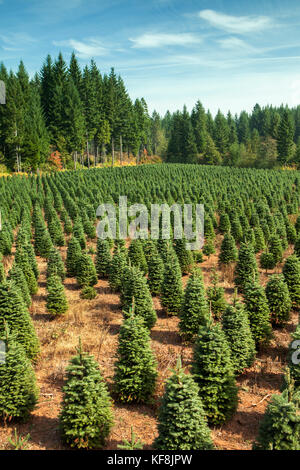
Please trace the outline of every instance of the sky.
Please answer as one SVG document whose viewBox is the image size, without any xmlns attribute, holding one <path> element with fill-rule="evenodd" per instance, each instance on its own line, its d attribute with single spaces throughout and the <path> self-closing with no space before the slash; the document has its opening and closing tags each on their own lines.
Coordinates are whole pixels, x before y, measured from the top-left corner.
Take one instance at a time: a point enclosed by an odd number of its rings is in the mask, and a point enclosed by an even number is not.
<svg viewBox="0 0 300 470">
<path fill-rule="evenodd" d="M 0 0 L 0 60 L 9 69 L 17 70 L 21 58 L 31 76 L 40 69 L 48 52 L 55 58 L 61 50 L 67 62 L 74 50 L 82 67 L 94 59 L 103 73 L 108 73 L 112 66 L 122 77 L 132 98 L 145 97 L 150 113 L 155 109 L 163 115 L 168 108 L 172 112 L 186 105 L 190 111 L 198 99 L 215 115 L 217 111 L 237 113 L 243 110 L 250 111 L 257 102 L 263 106 L 267 104 L 297 106 L 300 102 L 300 4 L 297 0 L 164 0 Z"/>
</svg>

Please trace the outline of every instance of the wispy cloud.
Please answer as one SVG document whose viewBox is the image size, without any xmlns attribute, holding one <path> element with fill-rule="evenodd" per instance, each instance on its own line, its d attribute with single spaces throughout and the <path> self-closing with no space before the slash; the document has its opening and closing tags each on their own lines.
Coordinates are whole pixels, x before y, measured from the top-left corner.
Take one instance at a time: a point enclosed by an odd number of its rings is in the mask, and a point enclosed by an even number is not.
<svg viewBox="0 0 300 470">
<path fill-rule="evenodd" d="M 77 54 L 79 58 L 86 59 L 94 57 L 105 56 L 108 52 L 108 50 L 98 38 L 90 38 L 83 41 L 76 40 L 74 39 L 70 39 L 62 41 L 53 41 L 53 45 L 61 47 L 67 47 L 73 49 Z"/>
<path fill-rule="evenodd" d="M 17 51 L 24 50 L 24 46 L 31 45 L 36 42 L 36 39 L 26 33 L 24 33 L 16 32 L 18 33 L 0 34 L 0 41 L 2 44 L 2 49 L 6 51 Z"/>
<path fill-rule="evenodd" d="M 217 28 L 227 31 L 227 32 L 241 34 L 254 32 L 259 31 L 271 26 L 272 22 L 271 18 L 264 16 L 233 16 L 222 13 L 212 10 L 201 10 L 203 11 L 198 12 L 198 16 L 202 19 L 206 21 L 211 25 Z"/>
<path fill-rule="evenodd" d="M 246 52 L 253 52 L 251 53 L 259 52 L 259 50 L 255 48 L 243 40 L 240 39 L 236 37 L 228 37 L 217 41 L 220 45 L 222 49 L 229 50 L 229 51 L 245 53 Z"/>
<path fill-rule="evenodd" d="M 132 48 L 157 48 L 165 46 L 186 46 L 201 43 L 202 39 L 198 36 L 194 34 L 190 33 L 171 34 L 167 33 L 146 33 L 142 35 L 135 38 L 130 38 L 130 40 L 133 44 Z"/>
</svg>

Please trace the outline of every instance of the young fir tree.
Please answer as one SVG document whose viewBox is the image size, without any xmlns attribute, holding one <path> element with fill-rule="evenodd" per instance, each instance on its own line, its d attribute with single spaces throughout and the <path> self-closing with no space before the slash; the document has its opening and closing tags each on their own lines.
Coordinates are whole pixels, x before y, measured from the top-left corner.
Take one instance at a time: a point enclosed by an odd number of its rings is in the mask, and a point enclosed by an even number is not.
<svg viewBox="0 0 300 470">
<path fill-rule="evenodd" d="M 112 402 L 108 392 L 107 387 L 101 375 L 98 364 L 93 357 L 83 352 L 80 344 L 77 350 L 77 355 L 72 358 L 67 369 L 67 373 L 65 385 L 63 388 L 63 397 L 60 415 L 59 416 L 60 428 L 63 439 L 66 443 L 72 447 L 91 449 L 97 449 L 103 447 L 112 427 L 113 423 Z"/>
<path fill-rule="evenodd" d="M 4 334 L 1 338 L 5 346 L 5 360 L 0 362 L 0 419 L 5 422 L 9 422 L 13 419 L 25 421 L 33 410 L 38 400 L 38 389 L 36 385 L 36 379 L 34 371 L 30 361 L 22 345 L 18 343 L 14 334 L 10 334 L 6 325 Z"/>
<path fill-rule="evenodd" d="M 78 260 L 77 267 L 77 273 L 76 278 L 78 283 L 80 287 L 89 286 L 93 286 L 97 283 L 98 279 L 96 269 L 92 259 L 88 254 L 84 253 L 82 253 Z"/>
<path fill-rule="evenodd" d="M 273 395 L 268 405 L 263 419 L 260 425 L 257 441 L 253 446 L 253 450 L 300 450 L 300 392 L 295 389 L 292 382 L 288 381 L 288 388 L 283 391 L 281 395 Z"/>
<path fill-rule="evenodd" d="M 128 313 L 129 317 L 125 319 L 120 329 L 119 338 L 119 343 L 117 351 L 117 361 L 115 365 L 114 386 L 116 394 L 120 402 L 131 403 L 148 402 L 153 395 L 156 383 L 157 373 L 157 364 L 151 350 L 149 331 L 144 322 L 142 317 L 134 314 L 132 310 Z"/>
<path fill-rule="evenodd" d="M 245 308 L 249 318 L 251 331 L 256 344 L 257 346 L 261 343 L 266 342 L 270 339 L 272 334 L 272 330 L 270 320 L 270 312 L 267 299 L 264 288 L 257 283 L 252 284 L 248 283 L 244 289 L 244 294 Z"/>
<path fill-rule="evenodd" d="M 125 268 L 127 265 L 127 258 L 125 253 L 118 248 L 114 255 L 113 256 L 109 269 L 109 284 L 111 289 L 116 292 L 121 290 L 123 274 Z"/>
<path fill-rule="evenodd" d="M 62 281 L 65 279 L 65 268 L 59 251 L 54 247 L 51 250 L 48 260 L 47 267 L 46 276 L 47 278 L 54 274 L 56 274 L 60 277 Z"/>
<path fill-rule="evenodd" d="M 26 279 L 26 280 L 30 294 L 33 295 L 37 293 L 38 289 L 38 284 L 33 271 L 28 257 L 28 253 L 22 248 L 18 248 L 15 255 L 15 261 L 16 265 L 20 267 L 22 270 Z"/>
<path fill-rule="evenodd" d="M 273 255 L 276 265 L 282 261 L 282 257 L 283 253 L 282 244 L 280 238 L 276 235 L 272 235 L 269 241 L 269 252 Z"/>
<path fill-rule="evenodd" d="M 218 285 L 219 277 L 214 269 L 212 274 L 211 279 L 212 286 L 208 286 L 206 293 L 209 308 L 211 312 L 215 318 L 220 318 L 225 310 L 227 305 L 224 295 L 224 289 Z"/>
<path fill-rule="evenodd" d="M 269 278 L 268 283 L 266 287 L 266 295 L 271 315 L 271 320 L 272 324 L 280 327 L 284 327 L 284 326 L 289 319 L 292 305 L 287 284 L 286 284 L 282 275 L 274 275 Z"/>
<path fill-rule="evenodd" d="M 138 268 L 133 266 L 123 270 L 122 287 L 122 292 L 121 299 L 125 317 L 127 312 L 129 312 L 134 303 L 134 311 L 135 315 L 140 316 L 144 319 L 145 325 L 150 329 L 153 327 L 157 320 L 157 316 L 154 308 L 150 291 L 146 279 Z"/>
<path fill-rule="evenodd" d="M 147 261 L 148 267 L 148 279 L 147 279 L 150 291 L 152 295 L 161 295 L 162 286 L 164 278 L 164 265 L 162 260 L 155 245 L 153 243 L 153 247 L 151 255 Z"/>
<path fill-rule="evenodd" d="M 199 396 L 199 388 L 193 379 L 191 375 L 187 375 L 182 367 L 180 359 L 178 359 L 176 367 L 173 371 L 172 376 L 167 380 L 164 393 L 159 411 L 158 420 L 158 436 L 155 440 L 153 446 L 157 450 L 211 450 L 214 448 L 211 437 L 201 399 Z"/>
<path fill-rule="evenodd" d="M 68 302 L 65 293 L 63 284 L 62 284 L 60 276 L 53 274 L 47 279 L 47 289 L 48 293 L 47 298 L 46 307 L 49 312 L 54 315 L 60 315 L 64 313 L 68 310 Z"/>
<path fill-rule="evenodd" d="M 29 242 L 26 243 L 22 245 L 26 253 L 27 251 L 28 258 L 31 268 L 32 269 L 36 279 L 38 279 L 40 273 L 39 272 L 37 261 L 35 255 L 34 249 L 31 243 Z"/>
<path fill-rule="evenodd" d="M 244 243 L 241 243 L 238 256 L 238 261 L 235 270 L 235 284 L 239 291 L 243 292 L 246 284 L 255 282 L 258 278 L 258 272 L 256 260 L 252 246 Z"/>
<path fill-rule="evenodd" d="M 224 333 L 219 324 L 213 325 L 213 324 L 200 327 L 195 346 L 193 363 L 192 368 L 193 377 L 199 387 L 199 392 L 209 424 L 214 425 L 221 425 L 227 420 L 231 418 L 237 409 L 237 387 L 235 381 L 234 371 L 231 359 L 231 352 Z"/>
<path fill-rule="evenodd" d="M 219 230 L 221 233 L 225 233 L 229 231 L 231 227 L 231 225 L 229 217 L 227 213 L 222 213 L 220 216 L 219 226 Z"/>
<path fill-rule="evenodd" d="M 23 272 L 21 268 L 15 262 L 9 272 L 8 279 L 13 281 L 19 289 L 26 306 L 29 307 L 31 303 L 31 298 L 27 282 Z"/>
<path fill-rule="evenodd" d="M 67 253 L 66 262 L 67 275 L 70 277 L 76 277 L 77 275 L 77 271 L 78 261 L 81 255 L 81 249 L 79 241 L 76 237 L 72 237 L 69 242 L 68 245 Z"/>
<path fill-rule="evenodd" d="M 212 239 L 207 239 L 205 242 L 204 246 L 202 250 L 202 251 L 204 255 L 209 257 L 210 255 L 215 253 L 215 249 L 214 242 Z"/>
<path fill-rule="evenodd" d="M 110 251 L 110 246 L 107 240 L 104 240 L 100 238 L 97 239 L 96 264 L 96 268 L 97 274 L 99 278 L 107 278 L 109 274 L 109 270 L 112 258 Z"/>
<path fill-rule="evenodd" d="M 260 266 L 262 269 L 269 270 L 274 269 L 276 265 L 276 261 L 273 254 L 269 252 L 263 252 L 260 257 Z"/>
<path fill-rule="evenodd" d="M 162 306 L 169 315 L 177 315 L 180 313 L 183 296 L 183 290 L 181 276 L 181 271 L 177 257 L 171 249 L 167 255 L 167 257 L 164 266 L 164 279 L 162 287 L 161 298 L 161 302 Z"/>
<path fill-rule="evenodd" d="M 37 355 L 39 351 L 39 341 L 35 331 L 31 317 L 22 297 L 19 289 L 13 281 L 6 281 L 0 285 L 0 335 L 4 335 L 4 322 L 6 322 L 7 326 L 12 334 L 14 334 L 17 341 L 19 343 L 23 346 L 29 359 L 34 359 Z"/>
<path fill-rule="evenodd" d="M 133 266 L 135 266 L 140 269 L 140 271 L 144 274 L 146 274 L 148 270 L 147 263 L 143 249 L 143 247 L 140 239 L 133 239 L 131 243 L 128 250 L 128 256 L 130 261 Z"/>
<path fill-rule="evenodd" d="M 86 241 L 83 227 L 81 219 L 78 217 L 77 217 L 74 222 L 73 229 L 73 236 L 77 238 L 80 244 L 81 249 L 84 250 L 86 247 Z"/>
<path fill-rule="evenodd" d="M 294 308 L 298 308 L 300 305 L 300 261 L 296 255 L 292 255 L 287 258 L 282 270 L 282 272 L 285 281 L 288 287 L 290 296 Z"/>
<path fill-rule="evenodd" d="M 232 235 L 229 232 L 225 234 L 225 235 L 222 242 L 219 257 L 219 264 L 222 265 L 227 265 L 237 261 L 238 256 L 238 252 L 236 246 L 235 241 Z"/>
<path fill-rule="evenodd" d="M 265 249 L 265 241 L 263 231 L 261 227 L 259 226 L 254 228 L 255 243 L 254 248 L 255 253 L 259 253 L 261 251 Z"/>
<path fill-rule="evenodd" d="M 186 240 L 187 239 L 184 238 L 180 239 L 175 239 L 174 242 L 174 248 L 178 259 L 182 274 L 186 274 L 190 273 L 194 263 L 193 254 L 192 256 L 192 251 L 186 249 Z"/>
<path fill-rule="evenodd" d="M 180 314 L 180 321 L 179 325 L 180 333 L 188 340 L 192 340 L 194 336 L 198 333 L 199 327 L 202 325 L 206 325 L 210 317 L 208 304 L 206 300 L 204 283 L 203 282 L 202 273 L 198 270 L 194 270 L 188 281 L 184 294 L 182 306 Z"/>
<path fill-rule="evenodd" d="M 231 358 L 235 374 L 241 374 L 244 370 L 252 365 L 254 361 L 256 353 L 254 340 L 252 335 L 248 316 L 242 304 L 235 302 L 234 306 L 228 305 L 222 317 L 222 327 L 231 350 Z"/>
</svg>

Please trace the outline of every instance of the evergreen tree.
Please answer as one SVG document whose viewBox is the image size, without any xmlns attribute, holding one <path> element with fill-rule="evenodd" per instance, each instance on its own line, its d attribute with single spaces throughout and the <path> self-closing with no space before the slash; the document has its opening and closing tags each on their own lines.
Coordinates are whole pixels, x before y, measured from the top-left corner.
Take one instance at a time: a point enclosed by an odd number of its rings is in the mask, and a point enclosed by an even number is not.
<svg viewBox="0 0 300 470">
<path fill-rule="evenodd" d="M 119 338 L 119 345 L 117 351 L 117 361 L 115 365 L 115 373 L 114 377 L 115 391 L 118 397 L 119 401 L 127 403 L 142 402 L 148 402 L 154 392 L 157 375 L 157 365 L 150 347 L 150 340 L 149 331 L 146 327 L 142 316 L 134 315 L 131 310 L 130 315 L 123 323 L 120 329 Z"/>
<path fill-rule="evenodd" d="M 206 301 L 204 284 L 201 272 L 195 270 L 189 279 L 185 290 L 180 316 L 179 328 L 182 335 L 190 341 L 198 332 L 200 325 L 206 325 L 209 319 L 209 308 Z"/>
<path fill-rule="evenodd" d="M 288 287 L 290 298 L 294 307 L 297 308 L 300 306 L 300 262 L 296 255 L 292 255 L 287 258 L 282 270 L 282 272 L 285 281 Z"/>
<path fill-rule="evenodd" d="M 141 242 L 139 239 L 133 239 L 131 243 L 128 250 L 128 254 L 129 260 L 130 260 L 132 265 L 138 267 L 142 273 L 146 274 L 148 270 L 147 264 L 145 256 Z"/>
<path fill-rule="evenodd" d="M 50 253 L 48 260 L 47 269 L 46 274 L 47 278 L 54 274 L 55 275 L 56 274 L 60 277 L 62 281 L 65 279 L 65 271 L 64 264 L 61 257 L 60 253 L 57 249 L 53 247 Z"/>
<path fill-rule="evenodd" d="M 6 326 L 5 335 L 1 337 L 5 345 L 5 361 L 0 362 L 0 418 L 5 422 L 9 422 L 13 419 L 26 420 L 35 407 L 38 399 L 38 390 L 36 384 L 36 380 L 34 371 L 29 359 L 22 345 L 17 342 L 15 335 L 9 333 Z"/>
<path fill-rule="evenodd" d="M 122 285 L 122 282 L 123 272 L 127 264 L 126 254 L 118 249 L 114 255 L 113 256 L 109 270 L 109 282 L 110 288 L 114 291 L 119 291 Z"/>
<path fill-rule="evenodd" d="M 123 271 L 122 283 L 122 303 L 125 317 L 134 304 L 134 311 L 135 315 L 140 316 L 144 319 L 145 324 L 150 330 L 156 322 L 157 318 L 153 305 L 151 294 L 146 279 L 138 268 L 134 267 L 131 267 Z"/>
<path fill-rule="evenodd" d="M 260 425 L 257 441 L 252 448 L 255 450 L 300 450 L 300 393 L 294 391 L 286 390 L 280 395 L 273 395 L 268 405 L 263 419 Z"/>
<path fill-rule="evenodd" d="M 48 278 L 47 284 L 47 288 L 48 292 L 46 305 L 47 309 L 51 314 L 56 315 L 60 315 L 64 313 L 68 310 L 68 302 L 65 293 L 63 284 L 62 284 L 60 276 L 53 274 Z"/>
<path fill-rule="evenodd" d="M 39 343 L 30 314 L 24 303 L 23 299 L 19 290 L 13 281 L 6 281 L 0 285 L 0 335 L 3 336 L 4 332 L 4 322 L 6 322 L 7 326 L 11 333 L 15 335 L 16 341 L 21 344 L 24 348 L 28 358 L 33 359 L 36 357 L 39 351 Z"/>
<path fill-rule="evenodd" d="M 277 142 L 278 154 L 278 159 L 281 164 L 285 164 L 292 158 L 294 151 L 294 142 L 293 144 L 294 131 L 290 113 L 288 110 L 284 110 L 281 119 L 278 131 L 278 138 Z"/>
<path fill-rule="evenodd" d="M 274 269 L 276 265 L 276 262 L 273 254 L 268 252 L 263 252 L 260 257 L 260 266 L 262 269 L 266 269 L 266 271 L 269 269 Z"/>
<path fill-rule="evenodd" d="M 201 399 L 199 396 L 199 388 L 190 375 L 185 374 L 180 359 L 171 377 L 166 381 L 165 391 L 159 411 L 158 422 L 158 436 L 155 440 L 154 447 L 157 450 L 212 450 L 213 446 Z"/>
<path fill-rule="evenodd" d="M 192 268 L 193 264 L 193 258 L 192 253 L 191 251 L 186 249 L 186 242 L 185 238 L 181 239 L 178 239 L 174 240 L 174 247 L 179 263 L 182 273 L 182 274 L 186 274 L 190 272 Z"/>
<path fill-rule="evenodd" d="M 113 423 L 112 403 L 105 383 L 100 373 L 98 364 L 93 357 L 83 352 L 80 344 L 77 351 L 77 355 L 72 358 L 67 369 L 67 375 L 65 385 L 63 388 L 63 397 L 60 415 L 59 414 L 60 427 L 63 439 L 66 443 L 72 447 L 91 449 L 95 449 L 103 447 L 112 427 Z"/>
<path fill-rule="evenodd" d="M 270 312 L 264 288 L 257 283 L 247 283 L 244 289 L 244 295 L 245 307 L 249 318 L 251 331 L 256 344 L 257 345 L 270 339 L 272 331 L 270 321 Z"/>
<path fill-rule="evenodd" d="M 283 327 L 289 319 L 292 305 L 287 284 L 286 284 L 282 275 L 275 275 L 271 276 L 266 287 L 266 294 L 271 315 L 271 320 L 272 324 L 278 326 Z"/>
<path fill-rule="evenodd" d="M 237 406 L 237 387 L 235 382 L 233 365 L 231 359 L 231 352 L 224 333 L 219 324 L 213 325 L 209 325 L 200 327 L 195 346 L 194 357 L 192 368 L 193 377 L 199 387 L 199 392 L 209 424 L 214 425 L 220 425 L 232 417 L 236 410 Z"/>
<path fill-rule="evenodd" d="M 66 263 L 67 275 L 70 277 L 76 277 L 77 273 L 77 271 L 78 261 L 81 255 L 81 249 L 79 241 L 76 237 L 73 236 L 70 240 L 68 244 Z"/>
<path fill-rule="evenodd" d="M 247 368 L 253 364 L 256 352 L 255 349 L 255 343 L 251 331 L 248 316 L 242 304 L 237 303 L 232 306 L 228 305 L 222 317 L 222 327 L 231 350 L 231 358 L 235 374 L 240 374 Z"/>
<path fill-rule="evenodd" d="M 177 258 L 171 250 L 167 255 L 167 258 L 164 267 L 164 279 L 162 287 L 161 300 L 162 306 L 169 315 L 177 315 L 180 313 L 182 300 L 183 300 L 183 290 L 181 276 L 181 270 Z"/>
<path fill-rule="evenodd" d="M 235 241 L 233 237 L 230 233 L 226 233 L 223 239 L 221 246 L 219 257 L 219 263 L 222 264 L 227 265 L 236 261 L 237 261 L 238 256 L 238 252 L 236 246 Z"/>
<path fill-rule="evenodd" d="M 78 259 L 76 279 L 80 287 L 87 286 L 93 286 L 98 283 L 98 279 L 96 269 L 92 259 L 88 254 L 82 253 Z"/>
<path fill-rule="evenodd" d="M 31 303 L 31 298 L 27 282 L 23 272 L 21 268 L 20 268 L 15 262 L 9 272 L 8 279 L 8 280 L 12 280 L 19 289 L 20 292 L 26 306 L 29 307 Z"/>
<path fill-rule="evenodd" d="M 238 261 L 235 270 L 235 284 L 242 293 L 246 284 L 249 282 L 255 282 L 258 278 L 258 271 L 255 257 L 254 252 L 252 246 L 244 243 L 241 243 L 238 256 Z"/>
<path fill-rule="evenodd" d="M 110 251 L 110 248 L 108 243 L 107 240 L 103 240 L 100 238 L 98 238 L 97 241 L 96 263 L 96 268 L 97 274 L 99 278 L 107 278 L 109 274 L 109 270 L 112 258 Z"/>
<path fill-rule="evenodd" d="M 150 291 L 152 295 L 160 295 L 162 290 L 162 286 L 164 278 L 164 265 L 162 260 L 155 245 L 152 252 L 147 262 L 148 266 L 148 283 Z"/>
</svg>

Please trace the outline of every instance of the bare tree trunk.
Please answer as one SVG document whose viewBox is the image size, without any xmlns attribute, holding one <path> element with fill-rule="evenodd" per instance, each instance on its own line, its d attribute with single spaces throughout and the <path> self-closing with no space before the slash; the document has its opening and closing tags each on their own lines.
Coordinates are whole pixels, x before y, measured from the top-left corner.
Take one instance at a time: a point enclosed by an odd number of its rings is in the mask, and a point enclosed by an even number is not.
<svg viewBox="0 0 300 470">
<path fill-rule="evenodd" d="M 122 135 L 120 135 L 120 163 L 122 163 L 123 159 L 123 146 Z"/>
<path fill-rule="evenodd" d="M 89 143 L 87 138 L 86 146 L 87 154 L 88 168 L 90 168 L 89 152 Z"/>
<path fill-rule="evenodd" d="M 112 136 L 112 166 L 114 166 L 115 151 L 114 146 L 114 139 Z"/>
</svg>

